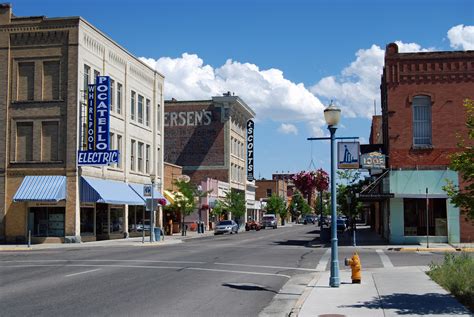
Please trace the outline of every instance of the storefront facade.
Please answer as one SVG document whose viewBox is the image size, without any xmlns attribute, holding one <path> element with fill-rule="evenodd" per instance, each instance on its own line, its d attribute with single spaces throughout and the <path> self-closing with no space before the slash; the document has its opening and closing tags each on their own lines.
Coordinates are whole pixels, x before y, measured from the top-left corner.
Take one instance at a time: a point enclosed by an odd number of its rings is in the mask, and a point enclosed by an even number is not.
<svg viewBox="0 0 474 317">
<path fill-rule="evenodd" d="M 163 172 L 163 76 L 147 66 L 82 18 L 15 17 L 9 4 L 1 7 L 0 46 L 6 49 L 0 55 L 1 65 L 12 65 L 0 73 L 0 82 L 5 89 L 0 90 L 0 122 L 3 127 L 0 131 L 0 238 L 10 242 L 25 241 L 30 233 L 36 240 L 51 241 L 83 241 L 124 237 L 143 220 L 144 199 L 128 185 L 150 184 L 152 178 L 156 184 L 161 184 Z M 78 166 L 77 151 L 86 148 L 85 122 L 87 84 L 93 84 L 98 75 L 110 77 L 110 149 L 120 151 L 120 162 L 106 166 Z M 156 195 L 162 195 L 160 187 Z"/>
<path fill-rule="evenodd" d="M 389 185 L 389 203 L 380 205 L 384 216 L 388 215 L 389 223 L 383 223 L 384 231 L 388 230 L 391 243 L 417 243 L 429 241 L 454 243 L 463 242 L 472 242 L 472 232 L 474 232 L 474 223 L 460 214 L 460 210 L 452 204 L 443 188 L 449 180 L 455 185 L 462 183 L 462 177 L 456 172 L 449 169 L 450 155 L 458 151 L 457 144 L 460 136 L 467 138 L 465 99 L 474 99 L 474 67 L 472 63 L 474 52 L 468 51 L 433 52 L 421 53 L 400 53 L 397 44 L 391 43 L 386 46 L 384 67 L 381 86 L 383 151 L 387 156 L 387 167 L 389 174 L 384 176 Z"/>
</svg>

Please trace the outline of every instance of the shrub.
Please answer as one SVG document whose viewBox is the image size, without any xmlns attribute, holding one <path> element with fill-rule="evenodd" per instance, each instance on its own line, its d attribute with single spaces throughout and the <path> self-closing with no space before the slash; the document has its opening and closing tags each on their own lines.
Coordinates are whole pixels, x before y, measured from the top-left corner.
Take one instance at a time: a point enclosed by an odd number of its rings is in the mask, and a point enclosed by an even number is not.
<svg viewBox="0 0 474 317">
<path fill-rule="evenodd" d="M 444 261 L 439 264 L 433 263 L 430 265 L 430 269 L 427 273 L 434 281 L 450 292 L 462 303 L 474 311 L 474 258 L 467 253 L 456 254 L 450 253 L 452 254 L 447 253 L 444 257 Z"/>
</svg>

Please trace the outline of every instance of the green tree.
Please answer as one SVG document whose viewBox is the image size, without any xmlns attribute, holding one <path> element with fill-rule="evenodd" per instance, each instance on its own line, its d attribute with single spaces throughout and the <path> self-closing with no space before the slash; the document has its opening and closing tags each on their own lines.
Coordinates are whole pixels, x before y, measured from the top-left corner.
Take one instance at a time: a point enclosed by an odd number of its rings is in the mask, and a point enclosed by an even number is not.
<svg viewBox="0 0 474 317">
<path fill-rule="evenodd" d="M 294 216 L 293 217 L 297 218 L 301 215 L 305 215 L 311 213 L 311 209 L 307 202 L 302 195 L 297 189 L 293 194 L 289 208 L 290 213 Z"/>
<path fill-rule="evenodd" d="M 231 212 L 234 219 L 240 225 L 240 220 L 244 215 L 246 211 L 246 203 L 245 196 L 243 192 L 237 191 L 232 189 L 226 193 L 226 195 L 222 201 L 222 206 L 219 207 L 222 209 L 221 213 L 226 212 Z"/>
<path fill-rule="evenodd" d="M 343 214 L 353 221 L 355 221 L 355 217 L 360 214 L 363 210 L 363 205 L 361 201 L 357 198 L 356 193 L 358 193 L 362 190 L 362 186 L 366 184 L 368 181 L 360 179 L 360 172 L 355 170 L 344 170 L 340 171 L 337 171 L 339 181 L 337 185 L 337 195 L 336 200 L 338 212 L 339 214 Z"/>
<path fill-rule="evenodd" d="M 284 225 L 284 220 L 287 214 L 287 211 L 285 202 L 283 198 L 275 194 L 272 194 L 272 195 L 267 202 L 267 207 L 266 205 L 267 212 L 272 213 L 279 215 L 282 219 L 282 225 Z"/>
<path fill-rule="evenodd" d="M 443 188 L 451 199 L 452 203 L 457 207 L 461 207 L 464 212 L 472 219 L 474 219 L 474 150 L 473 146 L 474 142 L 474 102 L 470 99 L 465 99 L 464 104 L 467 116 L 466 125 L 468 132 L 468 140 L 458 135 L 459 140 L 457 145 L 459 152 L 455 153 L 450 156 L 451 161 L 450 168 L 458 172 L 463 180 L 465 185 L 461 188 L 455 185 L 451 181 L 447 180 L 447 185 L 443 187 Z"/>
<path fill-rule="evenodd" d="M 198 190 L 197 186 L 189 182 L 186 182 L 182 180 L 177 180 L 174 184 L 178 190 L 175 194 L 175 200 L 173 204 L 169 208 L 170 210 L 175 211 L 179 211 L 182 215 L 181 219 L 182 235 L 185 235 L 185 229 L 184 225 L 185 221 L 185 217 L 188 216 L 196 210 L 198 206 L 197 201 L 202 197 L 206 196 L 208 192 L 203 192 Z"/>
</svg>

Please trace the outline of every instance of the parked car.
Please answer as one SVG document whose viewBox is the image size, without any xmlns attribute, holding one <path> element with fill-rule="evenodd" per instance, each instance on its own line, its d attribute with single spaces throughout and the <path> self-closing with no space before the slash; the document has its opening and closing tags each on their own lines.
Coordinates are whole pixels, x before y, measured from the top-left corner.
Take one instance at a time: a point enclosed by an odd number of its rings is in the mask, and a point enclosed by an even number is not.
<svg viewBox="0 0 474 317">
<path fill-rule="evenodd" d="M 277 227 L 277 219 L 275 215 L 271 214 L 266 214 L 268 215 L 264 215 L 262 219 L 261 227 L 264 229 L 267 227 L 271 227 L 274 229 L 278 228 Z"/>
<path fill-rule="evenodd" d="M 314 215 L 306 215 L 304 219 L 304 224 L 316 224 L 316 216 Z"/>
<path fill-rule="evenodd" d="M 145 220 L 145 225 L 144 225 L 140 222 L 135 225 L 133 225 L 133 224 L 129 226 L 131 232 L 132 231 L 142 232 L 144 228 L 145 231 L 150 231 L 151 226 L 150 221 L 151 220 Z"/>
<path fill-rule="evenodd" d="M 246 222 L 245 229 L 247 231 L 254 230 L 259 231 L 261 228 L 261 224 L 252 219 L 248 219 L 250 220 Z"/>
<path fill-rule="evenodd" d="M 231 220 L 223 220 L 225 221 L 220 221 L 216 226 L 214 230 L 214 234 L 217 235 L 227 233 L 231 234 L 234 233 L 238 234 L 238 225 L 235 221 Z"/>
<path fill-rule="evenodd" d="M 337 221 L 336 225 L 337 229 L 337 231 L 342 232 L 344 232 L 345 231 L 347 227 L 346 224 L 346 220 L 344 219 L 338 218 Z"/>
</svg>

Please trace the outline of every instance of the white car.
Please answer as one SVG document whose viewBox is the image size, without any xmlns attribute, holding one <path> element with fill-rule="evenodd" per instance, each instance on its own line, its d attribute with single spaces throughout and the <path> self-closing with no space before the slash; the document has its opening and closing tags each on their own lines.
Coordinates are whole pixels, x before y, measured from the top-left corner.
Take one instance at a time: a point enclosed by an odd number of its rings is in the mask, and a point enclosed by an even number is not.
<svg viewBox="0 0 474 317">
<path fill-rule="evenodd" d="M 223 220 L 225 221 L 220 221 L 216 226 L 214 230 L 214 234 L 217 235 L 226 233 L 230 233 L 231 234 L 235 232 L 237 235 L 238 231 L 238 225 L 235 221 L 231 220 Z"/>
</svg>

